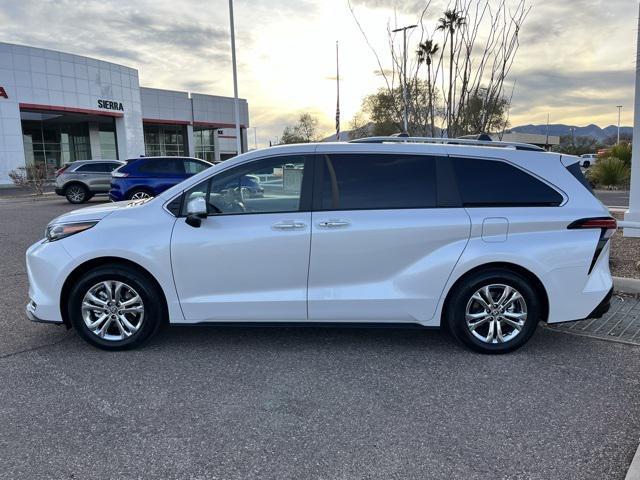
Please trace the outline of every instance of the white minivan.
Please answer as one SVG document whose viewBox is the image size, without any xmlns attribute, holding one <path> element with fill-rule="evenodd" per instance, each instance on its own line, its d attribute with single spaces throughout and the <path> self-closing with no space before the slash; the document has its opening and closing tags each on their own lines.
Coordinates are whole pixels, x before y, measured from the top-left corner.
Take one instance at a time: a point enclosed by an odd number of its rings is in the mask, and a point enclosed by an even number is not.
<svg viewBox="0 0 640 480">
<path fill-rule="evenodd" d="M 609 241 L 617 222 L 594 196 L 580 171 L 579 158 L 546 152 L 530 145 L 464 140 L 375 137 L 347 143 L 326 143 L 280 146 L 246 153 L 195 175 L 155 198 L 82 208 L 54 219 L 46 228 L 46 237 L 27 250 L 27 268 L 30 285 L 27 314 L 31 320 L 65 324 L 97 347 L 114 350 L 136 347 L 149 339 L 161 324 L 242 324 L 263 322 L 282 324 L 411 324 L 424 327 L 447 327 L 459 341 L 480 352 L 503 353 L 520 347 L 531 337 L 540 321 L 552 323 L 602 316 L 608 309 L 613 286 L 609 268 Z M 246 188 L 259 183 L 260 196 Z"/>
</svg>

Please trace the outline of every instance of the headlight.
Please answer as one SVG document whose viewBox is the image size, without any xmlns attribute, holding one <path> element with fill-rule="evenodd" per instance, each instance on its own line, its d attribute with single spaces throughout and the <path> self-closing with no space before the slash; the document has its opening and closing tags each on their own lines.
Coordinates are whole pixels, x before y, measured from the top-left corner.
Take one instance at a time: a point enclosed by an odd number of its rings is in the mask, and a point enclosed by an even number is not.
<svg viewBox="0 0 640 480">
<path fill-rule="evenodd" d="M 47 226 L 45 233 L 47 240 L 51 242 L 82 232 L 92 227 L 99 222 L 95 221 L 89 221 L 91 222 L 65 223 L 55 224 Z"/>
</svg>

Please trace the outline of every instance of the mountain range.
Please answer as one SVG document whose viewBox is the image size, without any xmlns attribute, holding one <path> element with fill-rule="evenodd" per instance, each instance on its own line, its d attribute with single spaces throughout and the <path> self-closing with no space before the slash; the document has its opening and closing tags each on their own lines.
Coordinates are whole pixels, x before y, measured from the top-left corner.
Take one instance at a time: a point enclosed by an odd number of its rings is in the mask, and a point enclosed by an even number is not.
<svg viewBox="0 0 640 480">
<path fill-rule="evenodd" d="M 574 128 L 576 137 L 584 136 L 593 138 L 600 142 L 604 141 L 606 138 L 617 135 L 617 126 L 613 125 L 602 128 L 594 124 L 592 124 L 582 127 L 563 124 L 548 124 L 548 134 L 554 136 L 560 136 L 571 135 L 571 129 Z M 547 125 L 543 124 L 537 125 L 530 124 L 513 127 L 507 131 L 546 135 L 547 133 Z M 621 126 L 620 131 L 621 135 L 633 135 L 633 127 L 627 126 Z M 350 131 L 341 131 L 341 140 L 348 140 Z M 336 141 L 335 134 L 322 139 L 322 141 Z M 369 129 L 372 130 L 374 124 L 368 124 Z"/>
<path fill-rule="evenodd" d="M 548 124 L 548 134 L 560 136 L 571 135 L 571 129 L 575 127 L 575 136 L 578 137 L 580 136 L 591 137 L 599 141 L 603 141 L 608 137 L 617 135 L 617 125 L 612 125 L 602 128 L 594 124 L 591 124 L 583 127 L 561 124 Z M 530 124 L 509 128 L 510 131 L 525 133 L 547 135 L 547 124 L 537 125 Z M 620 131 L 621 135 L 626 134 L 633 135 L 633 127 L 625 126 L 621 126 Z"/>
</svg>

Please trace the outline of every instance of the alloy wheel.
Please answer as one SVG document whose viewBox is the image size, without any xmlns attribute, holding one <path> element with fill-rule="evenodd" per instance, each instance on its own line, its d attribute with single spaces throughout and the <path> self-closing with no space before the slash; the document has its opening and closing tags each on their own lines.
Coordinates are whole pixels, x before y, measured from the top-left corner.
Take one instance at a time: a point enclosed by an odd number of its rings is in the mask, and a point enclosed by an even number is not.
<svg viewBox="0 0 640 480">
<path fill-rule="evenodd" d="M 478 289 L 471 297 L 467 303 L 465 315 L 466 325 L 473 336 L 482 342 L 492 344 L 509 342 L 519 335 L 523 329 L 527 318 L 527 307 L 526 302 L 522 294 L 512 287 L 504 284 L 490 284 Z"/>
<path fill-rule="evenodd" d="M 130 337 L 140 330 L 144 319 L 144 305 L 141 297 L 132 287 L 123 282 L 112 280 L 108 280 L 99 283 L 90 288 L 84 296 L 82 303 L 82 317 L 88 330 L 101 339 L 117 342 Z"/>
<path fill-rule="evenodd" d="M 152 195 L 144 191 L 139 191 L 135 193 L 131 196 L 132 201 L 133 200 L 138 200 L 152 198 Z"/>
<path fill-rule="evenodd" d="M 83 201 L 85 197 L 85 192 L 83 188 L 78 186 L 72 186 L 68 188 L 66 193 L 68 198 L 72 201 L 72 202 L 79 203 Z"/>
</svg>

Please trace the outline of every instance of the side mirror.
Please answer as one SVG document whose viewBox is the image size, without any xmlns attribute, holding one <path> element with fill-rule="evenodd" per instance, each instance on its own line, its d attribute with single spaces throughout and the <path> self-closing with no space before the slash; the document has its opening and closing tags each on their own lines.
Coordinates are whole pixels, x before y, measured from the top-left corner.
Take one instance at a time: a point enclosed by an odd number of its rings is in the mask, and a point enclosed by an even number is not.
<svg viewBox="0 0 640 480">
<path fill-rule="evenodd" d="M 186 223 L 191 226 L 197 228 L 201 226 L 202 220 L 207 217 L 207 205 L 205 199 L 202 197 L 197 197 L 190 200 L 187 205 L 187 214 Z"/>
</svg>

